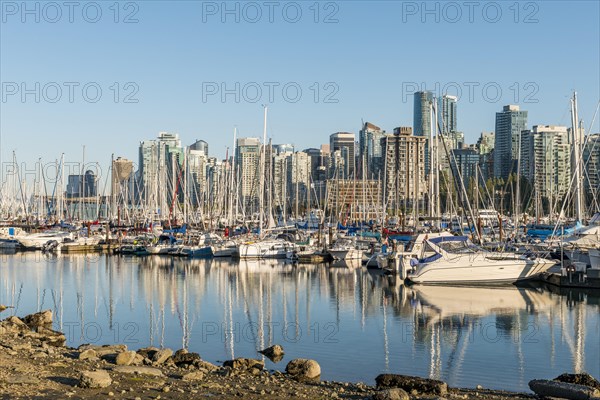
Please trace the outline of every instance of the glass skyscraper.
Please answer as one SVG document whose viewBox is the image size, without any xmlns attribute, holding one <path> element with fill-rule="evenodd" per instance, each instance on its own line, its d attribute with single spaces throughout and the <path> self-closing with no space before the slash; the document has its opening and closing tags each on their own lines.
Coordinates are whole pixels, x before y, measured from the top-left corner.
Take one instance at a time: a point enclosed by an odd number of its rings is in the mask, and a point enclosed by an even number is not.
<svg viewBox="0 0 600 400">
<path fill-rule="evenodd" d="M 494 155 L 494 176 L 500 178 L 506 179 L 512 173 L 517 173 L 516 162 L 520 145 L 520 135 L 522 131 L 527 129 L 527 111 L 521 111 L 517 105 L 508 105 L 503 107 L 503 111 L 496 114 L 495 134 Z"/>
<path fill-rule="evenodd" d="M 439 126 L 441 130 L 444 135 L 448 135 L 453 132 L 457 132 L 457 97 L 449 95 L 443 95 L 438 98 L 437 113 Z"/>
<path fill-rule="evenodd" d="M 430 137 L 431 133 L 431 122 L 430 105 L 433 103 L 434 99 L 433 93 L 429 91 L 414 92 L 413 124 L 413 134 L 416 136 L 421 136 Z"/>
</svg>

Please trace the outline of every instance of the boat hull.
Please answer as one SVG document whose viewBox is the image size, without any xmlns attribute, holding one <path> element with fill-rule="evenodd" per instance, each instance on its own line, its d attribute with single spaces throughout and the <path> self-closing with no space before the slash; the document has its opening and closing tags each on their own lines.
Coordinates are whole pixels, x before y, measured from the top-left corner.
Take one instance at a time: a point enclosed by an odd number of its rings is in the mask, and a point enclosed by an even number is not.
<svg viewBox="0 0 600 400">
<path fill-rule="evenodd" d="M 485 257 L 475 257 L 468 263 L 460 263 L 455 260 L 448 260 L 440 259 L 428 265 L 420 265 L 415 273 L 408 274 L 408 279 L 414 283 L 433 284 L 447 284 L 451 283 L 470 284 L 491 284 L 514 283 L 534 278 L 547 270 L 554 262 L 545 259 L 529 260 L 517 258 L 496 259 Z"/>
</svg>

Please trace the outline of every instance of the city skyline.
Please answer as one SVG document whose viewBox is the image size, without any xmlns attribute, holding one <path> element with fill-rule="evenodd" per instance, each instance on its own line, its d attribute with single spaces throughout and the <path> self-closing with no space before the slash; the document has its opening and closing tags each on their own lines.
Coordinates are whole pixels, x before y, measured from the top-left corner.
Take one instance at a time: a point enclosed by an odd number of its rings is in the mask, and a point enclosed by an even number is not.
<svg viewBox="0 0 600 400">
<path fill-rule="evenodd" d="M 107 163 L 111 153 L 133 159 L 138 142 L 160 131 L 177 132 L 185 144 L 201 139 L 211 143 L 213 154 L 223 159 L 237 125 L 240 136 L 262 136 L 262 103 L 270 107 L 268 135 L 274 142 L 293 143 L 296 148 L 307 148 L 327 142 L 327 135 L 336 132 L 358 132 L 364 121 L 370 121 L 388 132 L 399 126 L 412 126 L 412 92 L 420 90 L 446 90 L 451 96 L 461 92 L 458 101 L 458 130 L 464 132 L 466 143 L 474 143 L 481 131 L 494 131 L 494 114 L 502 105 L 517 104 L 528 110 L 531 124 L 569 125 L 569 99 L 573 89 L 579 92 L 581 117 L 589 128 L 600 95 L 599 65 L 600 51 L 586 39 L 599 37 L 598 2 L 522 2 L 519 12 L 500 2 L 502 18 L 496 21 L 480 12 L 488 3 L 481 3 L 471 22 L 467 10 L 462 10 L 462 19 L 450 22 L 446 3 L 437 3 L 439 16 L 407 8 L 415 2 L 380 2 L 378 8 L 370 8 L 366 2 L 320 2 L 318 23 L 313 22 L 314 11 L 304 5 L 302 21 L 290 23 L 277 12 L 273 23 L 263 20 L 249 23 L 247 14 L 222 20 L 220 12 L 206 9 L 213 2 L 160 3 L 136 3 L 139 10 L 120 10 L 119 23 L 113 22 L 114 11 L 105 7 L 99 24 L 88 23 L 78 13 L 73 24 L 63 21 L 53 24 L 42 14 L 38 23 L 31 16 L 22 23 L 20 10 L 3 9 L 0 37 L 0 72 L 4 97 L 0 103 L 0 155 L 5 162 L 15 149 L 20 160 L 32 163 L 39 158 L 58 158 L 63 151 L 71 161 L 80 157 L 82 145 L 86 145 L 87 158 Z M 82 98 L 82 88 L 93 81 L 102 89 L 102 99 L 95 104 Z M 22 98 L 21 83 L 25 90 L 35 90 L 38 82 L 40 102 L 35 103 L 35 92 Z M 382 61 L 353 62 L 365 52 Z M 365 20 L 373 21 L 371 29 L 358 31 L 354 28 Z M 76 82 L 73 103 L 69 102 L 68 82 Z M 52 82 L 62 88 L 62 98 L 51 104 L 56 88 Z M 294 104 L 293 90 L 299 86 L 303 94 Z M 445 46 L 439 39 L 447 35 L 453 46 Z M 261 88 L 263 96 L 254 102 L 256 88 Z M 121 23 L 132 14 L 137 23 Z M 576 20 L 567 30 L 555 28 Z M 290 91 L 284 97 L 282 91 L 286 84 Z M 269 88 L 273 88 L 273 101 L 269 101 Z M 568 54 L 578 54 L 576 64 Z M 542 55 L 553 56 L 547 63 Z"/>
</svg>

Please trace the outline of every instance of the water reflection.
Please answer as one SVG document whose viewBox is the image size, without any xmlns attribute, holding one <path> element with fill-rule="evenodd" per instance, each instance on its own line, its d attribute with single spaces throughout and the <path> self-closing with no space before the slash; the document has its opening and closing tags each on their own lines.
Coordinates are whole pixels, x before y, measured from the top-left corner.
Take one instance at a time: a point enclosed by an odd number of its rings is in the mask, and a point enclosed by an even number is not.
<svg viewBox="0 0 600 400">
<path fill-rule="evenodd" d="M 404 287 L 397 278 L 352 265 L 294 265 L 278 261 L 189 260 L 156 256 L 142 258 L 95 255 L 74 255 L 46 257 L 37 252 L 2 256 L 0 268 L 0 303 L 15 306 L 14 313 L 20 315 L 48 308 L 54 310 L 56 328 L 65 332 L 70 345 L 76 346 L 82 343 L 125 343 L 134 348 L 150 345 L 184 348 L 199 352 L 206 360 L 215 362 L 235 357 L 262 357 L 257 351 L 276 343 L 284 346 L 287 356 L 279 365 L 265 359 L 268 368 L 283 369 L 287 360 L 297 357 L 315 358 L 322 365 L 323 378 L 370 382 L 379 373 L 392 372 L 429 376 L 446 380 L 452 385 L 470 387 L 480 384 L 489 387 L 527 390 L 527 383 L 531 378 L 552 377 L 566 371 L 585 371 L 599 376 L 600 343 L 599 296 L 591 292 L 565 291 L 543 287 L 498 287 L 488 288 L 421 286 Z"/>
</svg>

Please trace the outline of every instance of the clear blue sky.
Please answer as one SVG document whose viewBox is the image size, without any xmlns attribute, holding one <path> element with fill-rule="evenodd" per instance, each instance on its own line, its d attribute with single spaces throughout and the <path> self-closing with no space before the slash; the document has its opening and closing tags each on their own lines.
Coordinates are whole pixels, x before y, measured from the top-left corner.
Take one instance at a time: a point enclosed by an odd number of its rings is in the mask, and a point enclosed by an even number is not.
<svg viewBox="0 0 600 400">
<path fill-rule="evenodd" d="M 116 24 L 113 1 L 99 2 L 102 14 L 98 23 L 91 23 L 97 10 L 86 2 L 78 3 L 70 23 L 69 8 L 61 7 L 62 17 L 46 3 L 27 2 L 29 8 L 40 7 L 38 24 L 35 14 L 23 14 L 22 3 L 2 1 L 0 72 L 3 89 L 1 107 L 1 156 L 5 162 L 14 149 L 20 161 L 55 160 L 63 151 L 68 161 L 81 160 L 82 145 L 86 145 L 86 159 L 108 164 L 112 153 L 137 161 L 138 142 L 156 137 L 158 131 L 178 132 L 186 145 L 199 138 L 208 141 L 211 154 L 224 158 L 226 146 L 231 146 L 233 127 L 237 126 L 241 136 L 260 136 L 262 131 L 262 103 L 269 104 L 269 135 L 275 143 L 294 143 L 298 149 L 326 144 L 331 133 L 338 131 L 358 132 L 363 118 L 389 131 L 399 125 L 412 125 L 412 82 L 431 90 L 455 81 L 463 91 L 458 110 L 458 126 L 470 144 L 476 140 L 480 132 L 494 130 L 495 113 L 505 104 L 516 103 L 529 112 L 529 124 L 570 124 L 568 99 L 573 89 L 579 92 L 580 115 L 588 127 L 600 96 L 600 12 L 599 1 L 477 2 L 472 10 L 462 2 L 427 2 L 433 13 L 425 14 L 422 2 L 366 1 L 320 2 L 316 24 L 314 1 L 276 4 L 270 23 L 269 8 L 262 0 L 244 8 L 245 3 L 227 2 L 229 8 L 239 7 L 239 23 L 235 14 L 221 15 L 222 2 L 168 1 L 121 2 Z M 207 96 L 206 89 L 213 89 L 212 82 L 230 87 L 255 82 L 262 86 L 262 98 L 253 103 L 254 91 L 251 83 L 237 104 L 232 93 L 222 103 L 220 94 Z M 82 85 L 94 81 L 103 91 L 97 104 L 83 99 Z M 281 86 L 291 81 L 302 89 L 302 96 L 296 104 L 284 99 Z M 35 103 L 35 94 L 26 95 L 24 103 L 12 83 L 35 90 L 35 82 L 40 82 L 40 103 Z M 272 103 L 265 82 L 278 82 Z M 125 96 L 137 87 L 136 103 L 124 103 Z M 78 82 L 71 104 L 66 82 Z M 62 87 L 62 95 L 56 103 L 49 102 L 57 96 L 53 82 Z M 114 103 L 114 82 L 119 82 L 118 102 Z M 336 103 L 326 102 L 326 95 L 335 92 Z M 257 4 L 263 14 L 252 24 Z M 296 18 L 297 4 L 303 13 L 297 23 L 290 22 Z M 138 23 L 122 23 L 131 13 Z M 294 98 L 294 86 L 289 86 L 288 99 Z M 314 82 L 320 86 L 316 104 Z M 503 91 L 496 101 L 497 87 Z M 91 86 L 88 99 L 95 97 Z M 600 131 L 597 119 L 593 131 Z M 469 85 L 474 89 L 469 99 Z"/>
</svg>

